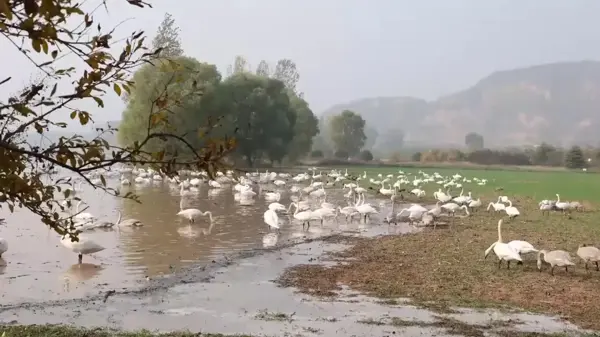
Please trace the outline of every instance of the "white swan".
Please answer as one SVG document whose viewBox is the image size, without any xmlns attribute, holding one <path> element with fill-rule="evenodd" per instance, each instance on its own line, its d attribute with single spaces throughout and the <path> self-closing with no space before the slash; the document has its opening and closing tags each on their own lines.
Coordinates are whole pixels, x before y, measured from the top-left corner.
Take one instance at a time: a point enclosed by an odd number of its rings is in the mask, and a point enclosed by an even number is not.
<svg viewBox="0 0 600 337">
<path fill-rule="evenodd" d="M 279 220 L 277 213 L 273 210 L 269 209 L 268 210 L 264 212 L 263 217 L 264 221 L 270 228 L 274 228 L 278 230 L 280 229 L 279 222 L 278 224 Z"/>
<path fill-rule="evenodd" d="M 204 212 L 204 213 L 197 209 L 190 208 L 186 209 L 183 208 L 183 198 L 180 202 L 180 211 L 175 215 L 181 216 L 187 219 L 190 223 L 194 223 L 196 218 L 208 215 L 211 223 L 213 222 L 212 212 L 208 211 Z"/>
<path fill-rule="evenodd" d="M 551 265 L 551 275 L 554 275 L 554 269 L 556 266 L 561 267 L 565 267 L 566 272 L 568 272 L 568 266 L 572 266 L 576 264 L 573 262 L 569 253 L 565 251 L 561 250 L 555 250 L 551 251 L 543 250 L 538 251 L 537 265 L 538 269 L 541 273 L 542 261 L 541 256 L 544 256 L 543 261 Z"/>
<path fill-rule="evenodd" d="M 516 207 L 512 206 L 512 201 L 510 200 L 508 200 L 509 206 L 505 208 L 505 211 L 506 213 L 509 217 L 509 219 L 512 219 L 520 215 L 520 213 L 518 209 Z"/>
<path fill-rule="evenodd" d="M 588 262 L 594 262 L 596 266 L 596 270 L 600 272 L 600 265 L 599 267 L 600 257 L 600 249 L 592 246 L 588 246 L 583 244 L 578 247 L 577 254 L 585 263 L 585 269 L 588 270 Z M 0 254 L 1 256 L 1 249 Z"/>
<path fill-rule="evenodd" d="M 75 253 L 78 254 L 78 261 L 81 265 L 82 261 L 83 255 L 92 254 L 106 249 L 92 240 L 83 236 L 80 233 L 78 236 L 78 241 L 73 241 L 69 234 L 65 234 L 60 241 L 63 246 Z"/>
<path fill-rule="evenodd" d="M 79 213 L 79 208 L 83 201 L 81 200 L 77 203 L 75 213 L 77 214 L 72 218 L 77 221 L 95 221 L 96 217 L 92 214 L 88 212 L 85 212 Z"/>
<path fill-rule="evenodd" d="M 313 219 L 312 212 L 308 210 L 306 211 L 299 212 L 300 208 L 299 208 L 297 203 L 293 202 L 290 206 L 293 205 L 297 208 L 296 209 L 293 215 L 293 217 L 297 220 L 302 221 L 303 229 L 304 230 L 306 224 L 308 226 L 307 229 L 310 228 L 310 220 L 312 220 Z"/>
<path fill-rule="evenodd" d="M 498 240 L 491 245 L 485 252 L 484 259 L 487 257 L 492 249 L 498 258 L 498 268 L 500 268 L 503 260 L 507 262 L 507 269 L 511 268 L 510 267 L 510 261 L 515 261 L 522 262 L 521 256 L 513 249 L 507 244 L 502 242 L 501 228 L 502 222 L 502 218 L 498 222 L 497 232 L 498 230 Z"/>
<path fill-rule="evenodd" d="M 122 215 L 120 211 L 118 213 L 118 219 L 116 223 L 117 227 L 139 227 L 143 226 L 143 224 L 140 220 L 132 218 L 130 219 L 123 219 L 122 221 L 121 217 Z"/>
<path fill-rule="evenodd" d="M 2 238 L 0 238 L 0 258 L 1 258 L 3 253 L 5 253 L 8 249 L 8 243 L 6 239 Z M 5 219 L 0 219 L 0 225 L 5 225 Z"/>
</svg>

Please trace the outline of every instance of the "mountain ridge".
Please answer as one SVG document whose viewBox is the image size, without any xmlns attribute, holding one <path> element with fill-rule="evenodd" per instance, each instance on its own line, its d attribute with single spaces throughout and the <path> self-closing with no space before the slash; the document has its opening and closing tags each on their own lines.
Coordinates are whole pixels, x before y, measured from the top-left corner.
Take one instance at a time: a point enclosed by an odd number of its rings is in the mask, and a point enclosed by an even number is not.
<svg viewBox="0 0 600 337">
<path fill-rule="evenodd" d="M 487 145 L 496 146 L 530 145 L 548 142 L 559 145 L 582 144 L 596 144 L 600 139 L 595 131 L 600 124 L 600 117 L 594 112 L 600 103 L 600 62 L 587 60 L 575 62 L 556 62 L 494 72 L 478 81 L 471 87 L 428 101 L 420 98 L 407 96 L 389 96 L 365 98 L 335 105 L 319 114 L 326 118 L 347 109 L 361 114 L 368 124 L 381 131 L 393 128 L 402 128 L 408 141 L 426 143 L 464 143 L 464 136 L 471 131 L 483 134 Z"/>
</svg>

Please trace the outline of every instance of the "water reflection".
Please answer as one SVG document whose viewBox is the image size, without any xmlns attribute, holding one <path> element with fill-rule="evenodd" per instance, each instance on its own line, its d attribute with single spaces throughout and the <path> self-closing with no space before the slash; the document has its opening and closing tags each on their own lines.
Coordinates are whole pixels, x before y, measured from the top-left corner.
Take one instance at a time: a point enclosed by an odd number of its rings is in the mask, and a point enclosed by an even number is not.
<svg viewBox="0 0 600 337">
<path fill-rule="evenodd" d="M 269 248 L 273 247 L 277 244 L 278 238 L 278 234 L 276 233 L 269 233 L 265 235 L 264 235 L 262 240 L 264 249 L 265 248 Z"/>
<path fill-rule="evenodd" d="M 89 280 L 98 275 L 103 268 L 102 266 L 90 263 L 80 263 L 82 264 L 77 263 L 69 267 L 65 273 L 65 279 L 69 280 L 69 282 L 81 282 Z"/>
<path fill-rule="evenodd" d="M 2 258 L 0 256 L 0 275 L 4 274 L 7 266 L 7 262 Z"/>
<path fill-rule="evenodd" d="M 299 238 L 313 238 L 341 230 L 355 231 L 359 228 L 369 228 L 372 224 L 347 223 L 341 218 L 339 223 L 327 221 L 322 227 L 318 221 L 313 222 L 308 231 L 302 231 L 302 225 L 289 216 L 280 215 L 280 233 L 270 232 L 263 219 L 263 214 L 270 203 L 265 200 L 266 191 L 251 198 L 235 195 L 231 186 L 220 189 L 211 189 L 205 184 L 185 197 L 185 206 L 211 212 L 214 217 L 212 224 L 207 217 L 200 218 L 192 224 L 176 215 L 180 209 L 180 189 L 165 182 L 120 187 L 123 193 L 130 191 L 139 195 L 141 203 L 113 198 L 85 187 L 78 193 L 89 205 L 87 212 L 94 214 L 101 221 L 112 221 L 122 211 L 122 219 L 136 218 L 143 223 L 143 227 L 120 227 L 115 231 L 96 230 L 85 233 L 107 249 L 90 257 L 89 264 L 75 269 L 72 252 L 59 245 L 59 236 L 40 223 L 36 216 L 24 211 L 8 215 L 0 211 L 0 217 L 5 217 L 8 225 L 2 234 L 8 241 L 18 243 L 11 247 L 10 255 L 4 258 L 10 261 L 10 267 L 0 265 L 0 295 L 6 303 L 31 299 L 59 298 L 65 294 L 56 281 L 67 267 L 71 266 L 65 274 L 71 283 L 78 282 L 77 291 L 98 291 L 95 287 L 124 287 L 136 285 L 147 277 L 166 274 L 194 262 L 207 263 L 218 257 L 244 249 L 269 247 Z M 327 190 L 328 201 L 343 207 L 346 203 L 339 188 Z M 287 188 L 275 188 L 276 192 L 281 192 L 281 202 L 287 209 L 291 196 Z M 70 294 L 77 294 L 76 290 L 71 289 Z"/>
</svg>

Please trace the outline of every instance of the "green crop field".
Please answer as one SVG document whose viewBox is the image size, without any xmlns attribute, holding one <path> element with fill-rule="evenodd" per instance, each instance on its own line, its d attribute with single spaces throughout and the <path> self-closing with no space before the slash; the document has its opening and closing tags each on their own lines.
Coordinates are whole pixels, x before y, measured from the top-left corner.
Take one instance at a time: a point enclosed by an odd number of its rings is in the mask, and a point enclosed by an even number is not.
<svg viewBox="0 0 600 337">
<path fill-rule="evenodd" d="M 430 174 L 437 172 L 444 177 L 451 176 L 458 173 L 467 179 L 478 178 L 487 180 L 486 186 L 480 186 L 473 182 L 469 183 L 463 182 L 465 193 L 471 191 L 475 196 L 482 195 L 490 197 L 496 194 L 500 195 L 530 197 L 537 200 L 546 199 L 556 199 L 555 194 L 560 194 L 561 200 L 600 203 L 600 175 L 593 173 L 574 171 L 543 171 L 539 172 L 523 171 L 469 169 L 447 168 L 407 168 L 399 167 L 395 168 L 387 167 L 378 168 L 357 166 L 347 168 L 350 174 L 362 174 L 366 172 L 368 178 L 377 179 L 378 174 L 386 175 L 391 174 L 398 175 L 399 170 L 413 177 L 420 171 Z M 422 186 L 429 196 L 441 186 L 435 183 L 430 183 Z M 501 192 L 496 192 L 496 188 L 503 188 Z"/>
</svg>

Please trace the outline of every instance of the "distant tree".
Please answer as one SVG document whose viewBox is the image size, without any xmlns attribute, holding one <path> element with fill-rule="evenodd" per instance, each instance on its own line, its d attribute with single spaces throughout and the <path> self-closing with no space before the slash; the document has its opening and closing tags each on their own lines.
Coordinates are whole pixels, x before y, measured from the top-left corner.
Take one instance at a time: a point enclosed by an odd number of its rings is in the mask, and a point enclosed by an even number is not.
<svg viewBox="0 0 600 337">
<path fill-rule="evenodd" d="M 288 147 L 287 156 L 292 161 L 296 161 L 297 159 L 306 155 L 310 152 L 313 144 L 313 138 L 319 133 L 318 124 L 318 120 L 310 108 L 305 100 L 295 95 L 288 90 L 290 98 L 289 98 L 291 108 L 296 112 L 296 120 L 293 131 L 294 133 L 293 138 Z"/>
<path fill-rule="evenodd" d="M 483 136 L 479 134 L 474 132 L 471 132 L 465 135 L 465 144 L 470 151 L 474 151 L 483 149 L 484 147 L 484 140 Z"/>
<path fill-rule="evenodd" d="M 343 150 L 337 150 L 334 154 L 335 157 L 341 159 L 348 159 L 349 155 L 349 153 L 347 151 Z"/>
<path fill-rule="evenodd" d="M 389 128 L 381 133 L 378 137 L 377 142 L 375 148 L 379 151 L 386 153 L 397 151 L 403 147 L 403 144 L 405 135 L 403 130 L 398 128 Z"/>
<path fill-rule="evenodd" d="M 179 27 L 175 23 L 175 21 L 171 14 L 165 13 L 164 17 L 152 42 L 152 47 L 156 50 L 160 49 L 160 52 L 158 56 L 168 58 L 182 56 L 183 52 L 179 33 L 180 33 Z"/>
<path fill-rule="evenodd" d="M 373 150 L 374 147 L 378 139 L 379 135 L 378 131 L 374 128 L 367 125 L 365 128 L 365 136 L 367 137 L 363 148 L 367 150 Z"/>
<path fill-rule="evenodd" d="M 364 132 L 365 122 L 361 116 L 350 110 L 344 110 L 341 114 L 331 117 L 329 125 L 329 132 L 334 145 L 338 151 L 341 150 L 345 152 L 349 155 L 356 155 L 365 144 L 366 137 Z"/>
<path fill-rule="evenodd" d="M 555 151 L 554 147 L 546 143 L 543 143 L 538 146 L 537 147 L 533 155 L 533 156 L 532 160 L 534 165 L 547 165 L 549 161 L 551 154 L 551 153 Z"/>
<path fill-rule="evenodd" d="M 411 157 L 412 161 L 416 162 L 420 162 L 421 161 L 422 153 L 420 152 L 415 152 Z"/>
<path fill-rule="evenodd" d="M 175 58 L 183 55 L 183 50 L 181 45 L 180 30 L 171 14 L 165 13 L 163 20 L 159 26 L 155 35 L 152 41 L 152 49 L 160 51 L 154 56 L 158 58 Z M 129 99 L 129 94 L 126 90 L 120 97 L 126 104 Z"/>
<path fill-rule="evenodd" d="M 292 60 L 288 59 L 282 59 L 277 62 L 273 75 L 272 73 L 272 78 L 282 81 L 287 89 L 291 90 L 293 93 L 299 95 L 299 97 L 303 97 L 297 91 L 297 84 L 300 78 L 297 68 L 296 64 Z"/>
<path fill-rule="evenodd" d="M 364 150 L 360 152 L 359 158 L 364 161 L 372 161 L 374 157 L 370 150 Z"/>
<path fill-rule="evenodd" d="M 233 74 L 238 74 L 243 73 L 249 71 L 249 65 L 245 57 L 239 55 L 235 57 L 234 63 L 232 67 Z"/>
<path fill-rule="evenodd" d="M 263 60 L 261 60 L 258 65 L 255 72 L 257 76 L 270 77 L 271 75 L 270 67 L 267 61 Z"/>
<path fill-rule="evenodd" d="M 586 164 L 586 162 L 582 149 L 578 146 L 574 146 L 566 153 L 565 158 L 565 167 L 572 169 L 577 169 L 584 168 Z"/>
<path fill-rule="evenodd" d="M 323 151 L 319 150 L 315 150 L 311 152 L 311 157 L 314 158 L 323 158 L 324 154 L 323 155 Z"/>
</svg>

